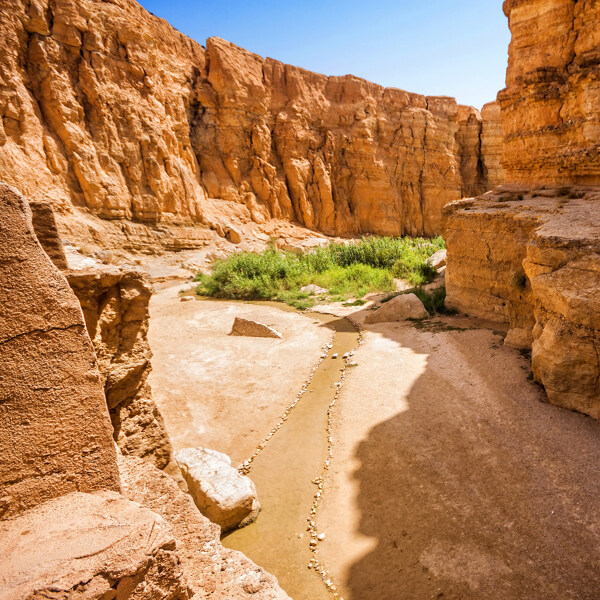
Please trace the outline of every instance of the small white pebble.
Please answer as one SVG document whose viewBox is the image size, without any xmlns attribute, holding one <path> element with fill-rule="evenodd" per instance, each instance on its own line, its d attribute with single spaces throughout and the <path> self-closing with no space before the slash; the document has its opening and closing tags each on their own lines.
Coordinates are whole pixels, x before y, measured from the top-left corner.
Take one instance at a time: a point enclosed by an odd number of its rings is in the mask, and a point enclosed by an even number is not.
<svg viewBox="0 0 600 600">
<path fill-rule="evenodd" d="M 320 533 L 317 537 L 318 540 L 321 541 L 325 539 L 325 533 Z"/>
</svg>

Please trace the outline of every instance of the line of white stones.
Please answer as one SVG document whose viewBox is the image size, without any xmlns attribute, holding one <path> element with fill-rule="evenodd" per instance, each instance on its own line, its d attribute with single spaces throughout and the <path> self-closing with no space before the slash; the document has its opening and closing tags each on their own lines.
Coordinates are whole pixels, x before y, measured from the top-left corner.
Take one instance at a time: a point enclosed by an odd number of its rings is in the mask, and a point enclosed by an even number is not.
<svg viewBox="0 0 600 600">
<path fill-rule="evenodd" d="M 283 425 L 287 419 L 290 413 L 302 398 L 311 383 L 315 373 L 321 364 L 327 357 L 333 345 L 337 332 L 334 332 L 328 343 L 321 348 L 322 352 L 318 361 L 313 367 L 308 377 L 302 386 L 295 399 L 286 409 L 276 425 L 265 438 L 263 438 L 252 455 L 237 468 L 241 475 L 247 475 L 251 470 L 253 461 L 261 452 L 269 441 Z"/>
<path fill-rule="evenodd" d="M 333 594 L 334 600 L 344 600 L 338 593 L 337 588 L 332 580 L 326 567 L 318 558 L 319 551 L 318 543 L 325 539 L 325 534 L 317 531 L 316 516 L 319 505 L 323 498 L 325 486 L 325 479 L 333 458 L 333 409 L 340 395 L 348 367 L 352 364 L 352 357 L 357 349 L 364 343 L 362 330 L 358 327 L 358 343 L 352 350 L 343 356 L 344 364 L 339 380 L 335 383 L 336 389 L 334 397 L 329 405 L 327 413 L 327 431 L 328 450 L 321 474 L 311 481 L 317 488 L 310 511 L 310 515 L 307 519 L 308 524 L 307 529 L 311 538 L 309 544 L 310 549 L 313 556 L 307 566 L 315 570 L 327 588 Z"/>
</svg>

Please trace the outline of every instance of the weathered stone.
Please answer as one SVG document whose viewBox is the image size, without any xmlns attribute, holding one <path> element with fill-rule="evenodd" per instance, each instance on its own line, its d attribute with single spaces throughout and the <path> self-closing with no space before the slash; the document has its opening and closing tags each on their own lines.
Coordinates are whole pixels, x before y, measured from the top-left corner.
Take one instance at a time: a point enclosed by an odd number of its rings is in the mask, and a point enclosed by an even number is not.
<svg viewBox="0 0 600 600">
<path fill-rule="evenodd" d="M 28 202 L 32 213 L 32 223 L 36 236 L 42 247 L 51 260 L 59 269 L 63 270 L 67 269 L 67 261 L 63 246 L 59 236 L 51 203 L 37 202 Z"/>
<path fill-rule="evenodd" d="M 600 183 L 600 40 L 599 32 L 600 6 L 596 0 L 505 0 L 503 7 L 512 33 L 505 89 L 497 95 L 501 109 L 504 139 L 502 153 L 507 183 L 541 184 L 558 185 L 572 183 L 595 185 Z"/>
<path fill-rule="evenodd" d="M 532 349 L 532 366 L 535 379 L 543 384 L 551 402 L 600 418 L 600 366 L 597 350 L 600 346 L 600 307 L 598 291 L 600 287 L 600 188 L 575 188 L 566 194 L 562 188 L 530 192 L 521 188 L 519 193 L 500 190 L 477 199 L 454 203 L 446 207 L 445 235 L 448 251 L 446 286 L 446 304 L 463 312 L 492 320 L 509 323 L 510 329 L 504 343 L 512 346 Z"/>
<path fill-rule="evenodd" d="M 246 525 L 256 519 L 260 510 L 260 505 L 257 498 L 256 489 L 252 481 L 247 477 L 242 475 L 232 466 L 228 456 L 215 451 L 201 448 L 184 448 L 175 452 L 175 458 L 188 485 L 189 491 L 200 511 L 213 522 L 221 526 L 224 532 L 238 527 Z"/>
<path fill-rule="evenodd" d="M 201 514 L 189 494 L 182 492 L 170 476 L 134 456 L 119 456 L 119 469 L 123 487 L 123 494 L 129 499 L 142 504 L 160 515 L 170 524 L 177 544 L 177 551 L 190 586 L 198 598 L 241 600 L 251 597 L 257 600 L 289 600 L 287 595 L 279 588 L 276 578 L 253 563 L 241 553 L 222 547 L 220 540 L 221 528 Z M 250 594 L 245 583 L 250 579 L 254 584 Z"/>
<path fill-rule="evenodd" d="M 34 232 L 27 202 L 14 188 L 0 182 L 0 287 L 2 298 L 0 317 L 0 483 L 2 490 L 2 510 L 7 516 L 24 510 L 47 500 L 76 490 L 88 492 L 104 489 L 119 490 L 119 482 L 110 424 L 94 351 L 86 329 L 80 305 L 65 279 L 40 246 Z"/>
<path fill-rule="evenodd" d="M 437 270 L 446 265 L 447 255 L 447 249 L 439 250 L 429 257 L 426 262 L 432 266 Z"/>
<path fill-rule="evenodd" d="M 87 329 L 94 345 L 114 432 L 114 438 L 122 452 L 145 458 L 160 468 L 164 468 L 171 459 L 171 446 L 162 417 L 153 400 L 151 388 L 147 380 L 151 370 L 152 353 L 148 342 L 149 312 L 148 308 L 152 290 L 146 275 L 139 271 L 114 267 L 97 267 L 93 269 L 66 272 L 66 276 L 82 307 Z"/>
<path fill-rule="evenodd" d="M 81 237 L 94 238 L 96 227 L 107 227 L 119 244 L 145 249 L 199 247 L 207 240 L 200 227 L 208 227 L 235 242 L 245 223 L 263 225 L 273 219 L 286 219 L 326 233 L 439 234 L 442 205 L 467 193 L 478 193 L 489 187 L 482 161 L 480 136 L 484 121 L 475 108 L 459 106 L 453 98 L 427 96 L 382 87 L 353 76 L 329 77 L 258 56 L 215 37 L 207 40 L 205 49 L 132 2 L 84 2 L 64 0 L 57 4 L 25 0 L 4 0 L 0 5 L 2 76 L 0 105 L 0 176 L 37 200 L 51 201 L 61 212 L 60 225 Z M 115 227 L 92 221 L 90 215 L 126 220 Z"/>
<path fill-rule="evenodd" d="M 422 319 L 430 316 L 420 299 L 416 295 L 411 293 L 401 294 L 384 303 L 381 307 L 367 316 L 364 323 L 369 324 L 400 321 L 408 319 Z"/>
<path fill-rule="evenodd" d="M 259 337 L 275 338 L 280 339 L 282 338 L 281 334 L 274 329 L 266 325 L 250 320 L 239 317 L 235 317 L 235 318 L 230 335 L 238 336 Z"/>
<path fill-rule="evenodd" d="M 103 600 L 118 598 L 133 598 L 141 600 L 186 600 L 191 597 L 175 547 L 175 542 L 167 522 L 150 510 L 126 499 L 114 492 L 102 492 L 91 494 L 75 492 L 47 502 L 6 521 L 0 522 L 0 600 L 36 600 L 44 598 Z"/>
</svg>

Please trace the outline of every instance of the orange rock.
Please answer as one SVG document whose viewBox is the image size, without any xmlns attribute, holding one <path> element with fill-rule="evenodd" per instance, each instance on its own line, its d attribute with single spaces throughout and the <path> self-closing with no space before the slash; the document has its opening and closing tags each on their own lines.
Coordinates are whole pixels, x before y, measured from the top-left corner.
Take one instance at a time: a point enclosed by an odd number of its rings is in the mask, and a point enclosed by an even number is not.
<svg viewBox="0 0 600 600">
<path fill-rule="evenodd" d="M 120 487 L 111 427 L 95 355 L 77 299 L 65 279 L 41 248 L 34 233 L 26 200 L 13 188 L 2 183 L 0 187 L 0 211 L 2 218 L 0 237 L 2 308 L 0 312 L 0 461 L 1 512 L 6 516 L 17 513 L 52 498 L 74 491 L 119 490 Z"/>
<path fill-rule="evenodd" d="M 485 121 L 474 108 L 459 106 L 453 98 L 424 96 L 377 85 L 353 76 L 329 77 L 258 56 L 217 38 L 210 38 L 205 49 L 131 1 L 103 2 L 4 0 L 0 7 L 0 79 L 0 176 L 33 199 L 50 201 L 67 217 L 58 220 L 65 231 L 70 220 L 76 229 L 90 213 L 104 218 L 125 220 L 116 237 L 134 239 L 137 248 L 177 248 L 201 243 L 182 226 L 209 227 L 235 241 L 242 225 L 283 218 L 325 233 L 439 234 L 442 205 L 465 194 L 480 193 L 489 187 L 480 139 Z M 93 238 L 93 231 L 79 228 L 79 233 Z"/>
</svg>

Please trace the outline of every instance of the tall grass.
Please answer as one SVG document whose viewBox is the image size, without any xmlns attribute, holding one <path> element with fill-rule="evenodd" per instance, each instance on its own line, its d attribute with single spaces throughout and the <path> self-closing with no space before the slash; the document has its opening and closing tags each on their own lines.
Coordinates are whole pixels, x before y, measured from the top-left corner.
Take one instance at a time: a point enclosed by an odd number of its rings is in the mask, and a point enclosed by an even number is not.
<svg viewBox="0 0 600 600">
<path fill-rule="evenodd" d="M 278 250 L 272 247 L 259 254 L 251 253 L 240 253 L 215 262 L 211 275 L 199 275 L 197 292 L 202 295 L 224 298 L 245 299 L 267 299 L 280 300 L 302 308 L 312 305 L 314 301 L 308 295 L 299 291 L 303 286 L 313 283 L 327 289 L 334 299 L 341 300 L 351 297 L 359 298 L 370 292 L 394 290 L 394 277 L 405 279 L 415 286 L 421 285 L 431 280 L 436 272 L 425 260 L 432 254 L 445 246 L 442 239 L 372 237 L 363 239 L 355 244 L 332 244 L 300 255 Z"/>
</svg>

